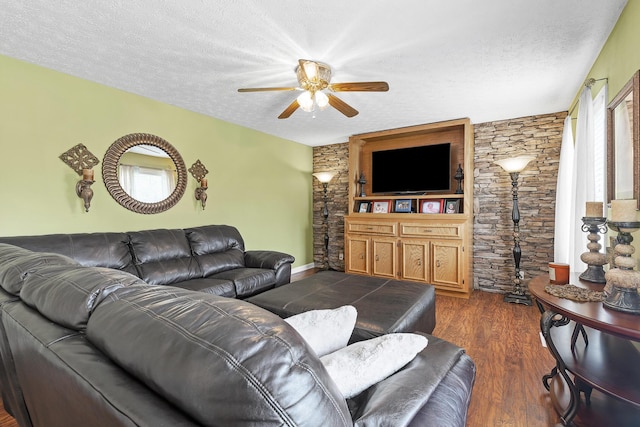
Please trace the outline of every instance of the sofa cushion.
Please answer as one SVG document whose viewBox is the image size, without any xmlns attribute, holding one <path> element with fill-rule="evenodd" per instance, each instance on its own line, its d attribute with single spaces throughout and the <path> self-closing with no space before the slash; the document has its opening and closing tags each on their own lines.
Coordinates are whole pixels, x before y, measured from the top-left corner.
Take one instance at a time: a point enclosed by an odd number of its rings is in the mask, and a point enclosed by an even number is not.
<svg viewBox="0 0 640 427">
<path fill-rule="evenodd" d="M 69 329 L 80 330 L 85 328 L 89 317 L 97 304 L 110 293 L 117 289 L 135 284 L 147 286 L 142 280 L 135 276 L 125 272 L 109 268 L 59 265 L 55 266 L 47 266 L 34 270 L 26 275 L 20 295 L 21 299 L 28 305 L 36 309 L 47 318 Z"/>
<path fill-rule="evenodd" d="M 219 279 L 224 279 L 232 281 L 235 287 L 236 296 L 242 299 L 269 289 L 275 287 L 275 271 L 273 270 L 250 268 L 234 268 L 236 269 L 220 272 L 209 277 Z"/>
<path fill-rule="evenodd" d="M 35 252 L 8 244 L 0 243 L 0 284 L 6 291 L 14 295 L 20 294 L 25 278 L 28 274 L 45 266 L 75 265 L 79 264 L 70 258 L 63 255 L 52 253 Z"/>
<path fill-rule="evenodd" d="M 244 267 L 244 242 L 238 230 L 234 227 L 226 225 L 212 225 L 185 229 L 185 234 L 190 243 L 193 253 L 199 264 L 205 277 L 223 271 Z"/>
<path fill-rule="evenodd" d="M 218 279 L 209 277 L 207 278 L 193 279 L 181 282 L 173 283 L 171 286 L 177 287 L 194 291 L 203 292 L 224 297 L 235 298 L 237 295 L 233 281 L 224 279 Z"/>
<path fill-rule="evenodd" d="M 149 284 L 154 285 L 166 285 L 202 277 L 202 272 L 197 263 L 191 255 L 191 249 L 183 230 L 179 229 L 173 230 L 158 229 L 129 233 L 131 247 L 139 277 Z"/>
<path fill-rule="evenodd" d="M 130 273 L 136 273 L 129 247 L 129 236 L 125 233 L 113 232 L 111 233 L 94 233 L 56 234 L 35 236 L 1 237 L 0 241 L 22 247 L 33 251 L 58 253 L 70 257 L 82 265 L 87 266 L 107 267 L 126 271 Z"/>
<path fill-rule="evenodd" d="M 315 310 L 308 311 L 283 319 L 288 323 L 305 339 L 315 352 L 318 358 L 342 348 L 346 347 L 348 343 L 355 326 L 357 318 L 357 310 L 352 305 L 345 305 L 335 309 Z"/>
<path fill-rule="evenodd" d="M 157 287 L 134 287 L 114 291 L 98 305 L 89 320 L 86 334 L 89 340 L 123 368 L 203 425 L 272 425 L 351 426 L 352 422 L 346 402 L 320 362 L 296 331 L 277 316 L 244 301 L 197 293 L 167 286 Z"/>
<path fill-rule="evenodd" d="M 388 377 L 406 365 L 421 351 L 427 346 L 428 342 L 426 336 L 410 333 L 394 333 L 355 343 L 322 357 L 321 361 L 346 399 L 352 398 L 373 385 Z"/>
</svg>

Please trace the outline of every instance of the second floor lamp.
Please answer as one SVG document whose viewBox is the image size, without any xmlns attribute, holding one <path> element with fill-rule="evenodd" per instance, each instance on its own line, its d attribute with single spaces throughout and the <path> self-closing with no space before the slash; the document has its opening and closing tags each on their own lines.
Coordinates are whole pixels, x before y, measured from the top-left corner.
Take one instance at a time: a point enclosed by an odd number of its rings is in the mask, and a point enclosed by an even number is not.
<svg viewBox="0 0 640 427">
<path fill-rule="evenodd" d="M 513 282 L 512 291 L 505 295 L 504 300 L 506 302 L 533 305 L 530 296 L 526 294 L 522 286 L 522 277 L 520 269 L 521 252 L 520 243 L 520 231 L 519 227 L 520 215 L 518 204 L 518 183 L 519 173 L 523 171 L 529 163 L 536 157 L 527 155 L 494 161 L 499 165 L 510 175 L 512 182 L 512 195 L 513 203 L 512 207 L 513 235 L 514 243 L 513 254 L 515 265 L 515 272 Z"/>
<path fill-rule="evenodd" d="M 329 214 L 328 209 L 328 197 L 327 199 L 328 184 L 335 175 L 337 173 L 329 170 L 324 172 L 318 172 L 311 174 L 317 178 L 320 183 L 322 183 L 323 189 L 323 216 L 324 220 L 323 224 L 324 230 L 324 242 L 323 265 L 323 269 L 329 269 L 329 231 L 328 218 Z"/>
</svg>

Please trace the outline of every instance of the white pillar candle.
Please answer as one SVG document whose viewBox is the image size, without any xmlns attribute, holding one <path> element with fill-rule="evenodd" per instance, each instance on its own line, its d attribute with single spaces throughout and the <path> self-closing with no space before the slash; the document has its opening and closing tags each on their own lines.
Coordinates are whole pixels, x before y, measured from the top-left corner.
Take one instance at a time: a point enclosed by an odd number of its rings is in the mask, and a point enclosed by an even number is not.
<svg viewBox="0 0 640 427">
<path fill-rule="evenodd" d="M 637 205 L 637 200 L 633 199 L 629 200 L 611 200 L 611 221 L 616 222 L 633 222 L 637 221 L 637 215 L 636 211 Z"/>
<path fill-rule="evenodd" d="M 603 217 L 603 202 L 586 202 L 586 217 Z"/>
</svg>

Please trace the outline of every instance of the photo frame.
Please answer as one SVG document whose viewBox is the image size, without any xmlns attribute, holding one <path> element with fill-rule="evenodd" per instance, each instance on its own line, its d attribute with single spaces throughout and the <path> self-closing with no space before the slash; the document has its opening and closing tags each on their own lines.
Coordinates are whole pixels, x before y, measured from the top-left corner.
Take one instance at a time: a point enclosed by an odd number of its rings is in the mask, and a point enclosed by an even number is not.
<svg viewBox="0 0 640 427">
<path fill-rule="evenodd" d="M 360 213 L 365 213 L 370 212 L 371 208 L 371 202 L 367 201 L 359 201 L 357 204 L 357 212 Z"/>
<path fill-rule="evenodd" d="M 429 199 L 425 200 L 420 200 L 420 213 L 426 213 L 433 214 L 442 212 L 443 205 L 444 203 L 443 199 Z"/>
<path fill-rule="evenodd" d="M 391 208 L 391 200 L 376 200 L 378 201 L 374 201 L 371 210 L 371 212 L 376 213 L 389 213 L 389 212 Z"/>
<path fill-rule="evenodd" d="M 459 213 L 460 211 L 460 199 L 446 199 L 443 210 L 443 213 L 451 214 L 452 213 Z"/>
<path fill-rule="evenodd" d="M 398 213 L 410 213 L 412 208 L 412 200 L 410 199 L 396 199 L 395 202 L 394 211 Z"/>
</svg>

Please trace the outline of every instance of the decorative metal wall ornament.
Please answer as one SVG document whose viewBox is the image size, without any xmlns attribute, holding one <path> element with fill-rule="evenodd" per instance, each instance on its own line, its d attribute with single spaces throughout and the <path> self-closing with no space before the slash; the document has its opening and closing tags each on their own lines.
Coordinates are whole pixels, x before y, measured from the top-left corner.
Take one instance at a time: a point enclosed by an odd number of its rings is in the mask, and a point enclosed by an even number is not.
<svg viewBox="0 0 640 427">
<path fill-rule="evenodd" d="M 78 197 L 82 198 L 84 202 L 85 212 L 89 211 L 91 201 L 94 193 L 90 186 L 96 181 L 93 180 L 94 176 L 93 167 L 100 163 L 98 158 L 89 151 L 86 146 L 80 143 L 60 155 L 59 158 L 79 175 L 83 178 L 76 183 L 75 191 Z"/>
<path fill-rule="evenodd" d="M 88 150 L 86 146 L 80 143 L 60 155 L 59 158 L 66 164 L 76 172 L 79 176 L 83 176 L 83 169 L 91 169 L 99 163 L 99 159 Z"/>
<path fill-rule="evenodd" d="M 103 160 L 103 180 L 111 196 L 122 206 L 134 212 L 145 214 L 153 214 L 163 212 L 174 206 L 181 198 L 186 190 L 187 180 L 187 173 L 185 164 L 179 152 L 168 142 L 159 136 L 143 133 L 135 133 L 121 137 L 112 144 L 107 151 Z M 175 164 L 177 176 L 175 189 L 166 199 L 153 203 L 142 202 L 130 196 L 122 187 L 118 178 L 118 164 L 121 157 L 127 150 L 138 145 L 150 145 L 159 148 L 165 152 Z"/>
<path fill-rule="evenodd" d="M 203 210 L 205 209 L 207 198 L 208 181 L 205 177 L 208 171 L 204 165 L 198 159 L 188 170 L 197 181 L 199 182 L 200 186 L 195 188 L 195 198 L 201 202 Z"/>
</svg>

